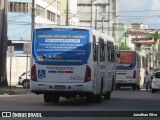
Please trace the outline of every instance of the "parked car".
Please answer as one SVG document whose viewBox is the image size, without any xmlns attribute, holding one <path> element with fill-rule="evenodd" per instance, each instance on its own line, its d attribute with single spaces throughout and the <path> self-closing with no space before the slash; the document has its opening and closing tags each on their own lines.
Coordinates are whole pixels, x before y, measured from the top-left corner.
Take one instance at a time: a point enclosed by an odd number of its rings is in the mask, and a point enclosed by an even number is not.
<svg viewBox="0 0 160 120">
<path fill-rule="evenodd" d="M 160 71 L 160 68 L 158 67 L 156 68 L 154 68 L 152 73 L 153 75 L 158 71 Z"/>
<path fill-rule="evenodd" d="M 159 90 L 160 90 L 160 70 L 158 71 L 156 71 L 151 84 L 152 89 L 152 93 L 154 93 Z"/>
<path fill-rule="evenodd" d="M 25 88 L 28 88 L 26 89 L 30 88 L 30 71 L 28 71 L 26 76 L 26 72 L 25 72 L 19 76 L 18 85 L 22 85 L 24 89 Z"/>
</svg>

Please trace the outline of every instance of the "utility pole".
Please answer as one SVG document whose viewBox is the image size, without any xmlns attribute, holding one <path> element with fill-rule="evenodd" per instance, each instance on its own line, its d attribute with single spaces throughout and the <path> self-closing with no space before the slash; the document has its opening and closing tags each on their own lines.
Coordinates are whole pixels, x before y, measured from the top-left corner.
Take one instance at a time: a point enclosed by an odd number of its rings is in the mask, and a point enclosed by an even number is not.
<svg viewBox="0 0 160 120">
<path fill-rule="evenodd" d="M 32 20 L 31 20 L 31 44 L 32 44 L 33 38 L 34 37 L 33 32 L 35 28 L 35 0 L 32 0 L 32 14 L 31 17 L 32 17 Z M 30 68 L 33 63 L 32 62 L 34 61 L 30 60 Z M 28 62 L 28 55 L 27 55 L 27 62 Z M 31 57 L 30 58 L 31 59 Z M 29 64 L 27 63 L 27 64 Z M 28 65 L 27 65 L 28 66 Z M 27 74 L 27 73 L 26 74 Z"/>
<path fill-rule="evenodd" d="M 110 35 L 110 0 L 108 0 L 108 35 Z"/>
<path fill-rule="evenodd" d="M 96 8 L 95 17 L 95 30 L 97 30 L 97 6 L 96 4 Z"/>
<path fill-rule="evenodd" d="M 93 28 L 93 13 L 92 15 L 93 11 L 93 0 L 91 0 L 91 23 L 90 27 Z"/>
<path fill-rule="evenodd" d="M 59 25 L 58 22 L 58 8 L 59 10 L 58 5 L 58 1 L 56 1 L 57 6 L 56 4 L 57 9 L 56 7 L 57 11 L 57 15 L 56 16 L 57 20 L 56 18 L 57 22 L 57 27 Z"/>
<path fill-rule="evenodd" d="M 69 1 L 67 0 L 66 9 L 66 26 L 70 25 L 69 24 Z"/>
<path fill-rule="evenodd" d="M 126 44 L 127 32 L 126 32 L 123 34 L 125 38 L 125 47 L 126 49 Z"/>
<path fill-rule="evenodd" d="M 32 21 L 31 32 L 31 40 L 32 42 L 33 35 L 33 31 L 35 27 L 35 0 L 32 0 L 32 19 L 31 23 Z"/>
<path fill-rule="evenodd" d="M 6 53 L 7 49 L 7 16 L 8 10 L 7 12 L 8 8 L 7 10 L 8 6 L 8 1 L 6 0 L 0 0 L 0 86 L 8 86 L 7 78 L 6 65 L 7 51 Z"/>
<path fill-rule="evenodd" d="M 106 17 L 102 17 L 102 34 L 104 31 L 104 18 Z"/>
</svg>

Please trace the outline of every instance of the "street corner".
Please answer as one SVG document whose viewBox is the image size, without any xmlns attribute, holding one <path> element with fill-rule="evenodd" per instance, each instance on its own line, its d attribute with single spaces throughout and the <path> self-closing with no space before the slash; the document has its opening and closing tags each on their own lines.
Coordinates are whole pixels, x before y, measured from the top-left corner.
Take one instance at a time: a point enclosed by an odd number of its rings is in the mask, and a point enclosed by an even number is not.
<svg viewBox="0 0 160 120">
<path fill-rule="evenodd" d="M 0 95 L 16 95 L 16 92 L 11 90 L 0 90 Z"/>
<path fill-rule="evenodd" d="M 30 89 L 24 89 L 19 87 L 16 87 L 12 88 L 1 88 L 0 91 L 0 95 L 14 95 L 25 94 L 30 93 Z"/>
</svg>

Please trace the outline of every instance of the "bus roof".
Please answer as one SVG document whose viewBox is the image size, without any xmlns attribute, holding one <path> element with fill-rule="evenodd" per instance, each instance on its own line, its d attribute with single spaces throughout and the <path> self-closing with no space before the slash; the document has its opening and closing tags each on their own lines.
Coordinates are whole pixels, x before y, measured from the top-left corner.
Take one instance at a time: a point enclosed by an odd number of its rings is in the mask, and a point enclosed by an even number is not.
<svg viewBox="0 0 160 120">
<path fill-rule="evenodd" d="M 121 51 L 124 52 L 122 51 L 133 52 L 138 52 L 134 50 L 119 50 L 117 51 Z"/>
<path fill-rule="evenodd" d="M 99 36 L 100 38 L 104 38 L 108 40 L 106 41 L 110 41 L 114 43 L 115 42 L 114 38 L 110 36 L 105 33 L 101 33 L 101 32 L 91 28 L 85 27 L 71 26 L 39 26 L 41 27 L 36 27 L 35 30 L 41 29 L 45 29 L 56 28 L 67 28 L 80 29 L 88 30 L 92 30 L 93 35 Z"/>
<path fill-rule="evenodd" d="M 39 27 L 35 27 L 35 29 L 45 29 L 49 28 L 47 29 L 52 28 L 71 28 L 80 29 L 84 29 L 88 30 L 92 28 L 83 27 L 71 26 L 37 26 Z"/>
</svg>

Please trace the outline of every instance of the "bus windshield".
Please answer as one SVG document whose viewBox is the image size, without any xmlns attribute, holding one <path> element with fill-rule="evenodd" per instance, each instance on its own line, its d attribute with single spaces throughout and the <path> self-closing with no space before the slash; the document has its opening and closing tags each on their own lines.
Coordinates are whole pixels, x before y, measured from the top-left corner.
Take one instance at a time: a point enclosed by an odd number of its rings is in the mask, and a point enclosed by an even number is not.
<svg viewBox="0 0 160 120">
<path fill-rule="evenodd" d="M 133 67 L 135 65 L 136 61 L 136 59 L 135 52 L 131 51 L 119 51 L 118 60 L 117 68 L 129 67 Z"/>
<path fill-rule="evenodd" d="M 32 45 L 33 51 L 33 56 L 36 63 L 43 65 L 80 65 L 87 64 L 87 61 L 89 57 L 91 49 L 90 38 L 89 33 L 91 32 L 90 30 L 80 29 L 54 28 L 50 29 L 38 29 L 34 31 L 34 35 L 33 46 Z"/>
</svg>

